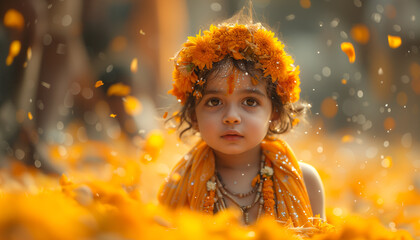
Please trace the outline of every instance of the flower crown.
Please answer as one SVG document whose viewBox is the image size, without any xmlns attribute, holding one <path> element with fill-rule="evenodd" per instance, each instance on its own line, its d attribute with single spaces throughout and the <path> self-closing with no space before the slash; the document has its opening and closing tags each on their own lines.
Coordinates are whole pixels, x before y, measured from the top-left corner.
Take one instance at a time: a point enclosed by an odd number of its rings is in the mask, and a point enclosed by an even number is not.
<svg viewBox="0 0 420 240">
<path fill-rule="evenodd" d="M 271 76 L 272 82 L 277 83 L 276 92 L 281 98 L 283 104 L 288 103 L 293 103 L 299 100 L 300 87 L 299 68 L 293 65 L 294 61 L 284 50 L 284 45 L 275 37 L 273 32 L 267 30 L 259 23 L 247 25 L 237 24 L 222 24 L 217 26 L 211 25 L 209 30 L 204 31 L 203 36 L 201 32 L 195 37 L 189 37 L 181 49 L 174 58 L 175 68 L 173 72 L 173 88 L 168 92 L 176 97 L 181 104 L 184 104 L 186 99 L 192 94 L 197 98 L 201 97 L 201 93 L 195 89 L 197 85 L 202 86 L 205 80 L 197 78 L 198 72 L 206 69 L 210 70 L 213 64 L 229 56 L 237 60 L 245 60 L 255 62 L 255 67 L 262 70 L 265 77 Z"/>
</svg>

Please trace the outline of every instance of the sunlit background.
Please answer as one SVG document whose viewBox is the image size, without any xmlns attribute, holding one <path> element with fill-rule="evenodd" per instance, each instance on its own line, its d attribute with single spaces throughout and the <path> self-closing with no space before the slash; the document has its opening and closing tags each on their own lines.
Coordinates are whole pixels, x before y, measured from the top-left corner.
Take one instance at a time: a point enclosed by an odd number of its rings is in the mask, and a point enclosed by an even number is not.
<svg viewBox="0 0 420 240">
<path fill-rule="evenodd" d="M 168 229 L 188 229 L 166 237 L 181 238 L 192 233 L 210 234 L 215 232 L 196 232 L 205 227 L 193 219 L 201 216 L 189 216 L 181 220 L 156 206 L 157 191 L 172 167 L 194 143 L 194 139 L 180 141 L 176 132 L 163 123 L 177 110 L 176 98 L 166 94 L 171 87 L 173 63 L 169 60 L 187 38 L 231 16 L 249 3 L 243 0 L 138 0 L 6 0 L 0 3 L 0 209 L 8 209 L 0 214 L 0 238 L 33 239 L 127 239 L 141 239 L 157 237 Z M 350 223 L 353 216 L 380 222 L 379 232 L 395 233 L 396 229 L 404 229 L 414 236 L 420 235 L 420 0 L 351 0 L 345 1 L 315 0 L 253 0 L 254 19 L 269 24 L 277 33 L 301 70 L 301 99 L 311 104 L 312 108 L 306 123 L 302 121 L 296 130 L 284 136 L 300 159 L 316 167 L 324 182 L 328 220 L 333 223 Z M 362 234 L 370 231 L 366 222 L 350 225 Z M 255 238 L 262 229 L 244 232 L 244 237 Z M 240 238 L 223 224 L 219 228 L 231 233 L 221 237 Z"/>
</svg>

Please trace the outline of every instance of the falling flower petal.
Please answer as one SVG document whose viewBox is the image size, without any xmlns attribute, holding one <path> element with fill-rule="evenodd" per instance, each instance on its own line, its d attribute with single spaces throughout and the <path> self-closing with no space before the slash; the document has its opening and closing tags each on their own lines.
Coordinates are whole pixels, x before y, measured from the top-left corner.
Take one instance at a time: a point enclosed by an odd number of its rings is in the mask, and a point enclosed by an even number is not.
<svg viewBox="0 0 420 240">
<path fill-rule="evenodd" d="M 109 116 L 113 118 L 117 117 L 116 116 L 116 114 L 110 114 Z"/>
<path fill-rule="evenodd" d="M 123 102 L 124 104 L 125 111 L 130 115 L 135 115 L 139 114 L 142 110 L 142 105 L 140 101 L 136 98 L 132 96 L 128 96 L 126 97 L 125 97 Z"/>
<path fill-rule="evenodd" d="M 307 9 L 311 7 L 311 1 L 309 0 L 300 0 L 300 6 L 303 8 Z"/>
<path fill-rule="evenodd" d="M 95 83 L 95 88 L 97 88 L 105 84 L 102 82 L 104 81 L 100 80 Z"/>
<path fill-rule="evenodd" d="M 392 48 L 397 48 L 401 45 L 402 41 L 401 42 L 401 37 L 397 36 L 388 35 L 388 39 L 389 47 Z"/>
<path fill-rule="evenodd" d="M 33 119 L 32 113 L 30 112 L 28 112 L 28 119 L 31 120 Z"/>
<path fill-rule="evenodd" d="M 112 85 L 111 85 L 107 92 L 107 95 L 110 96 L 126 96 L 131 93 L 131 89 L 129 86 L 125 85 L 122 83 L 117 83 Z"/>
<path fill-rule="evenodd" d="M 138 69 L 138 60 L 139 59 L 135 58 L 131 61 L 130 69 L 132 73 L 136 73 Z"/>
<path fill-rule="evenodd" d="M 341 45 L 341 50 L 345 53 L 346 53 L 349 59 L 349 62 L 352 63 L 354 62 L 356 57 L 354 48 L 352 43 L 348 42 L 343 42 Z"/>
<path fill-rule="evenodd" d="M 16 40 L 15 40 L 10 44 L 9 53 L 9 54 L 6 59 L 6 65 L 9 66 L 13 63 L 14 58 L 18 55 L 21 49 L 21 45 L 20 41 Z"/>
<path fill-rule="evenodd" d="M 15 28 L 19 30 L 22 30 L 24 26 L 24 18 L 22 14 L 21 13 L 14 9 L 10 9 L 5 13 L 4 20 L 4 26 L 11 28 Z"/>
<path fill-rule="evenodd" d="M 365 24 L 358 24 L 354 26 L 353 26 L 350 33 L 352 38 L 357 42 L 361 44 L 366 44 L 369 42 L 370 36 L 370 32 L 368 28 Z"/>
</svg>

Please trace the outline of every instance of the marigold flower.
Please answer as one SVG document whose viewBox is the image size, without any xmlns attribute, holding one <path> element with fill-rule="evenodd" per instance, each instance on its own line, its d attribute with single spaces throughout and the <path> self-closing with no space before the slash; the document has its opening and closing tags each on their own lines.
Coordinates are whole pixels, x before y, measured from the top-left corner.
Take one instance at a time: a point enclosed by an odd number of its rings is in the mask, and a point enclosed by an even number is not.
<svg viewBox="0 0 420 240">
<path fill-rule="evenodd" d="M 189 37 L 187 42 L 183 44 L 183 47 L 175 58 L 175 70 L 173 76 L 174 82 L 173 89 L 168 92 L 176 97 L 183 105 L 188 96 L 192 95 L 199 97 L 198 92 L 194 91 L 196 85 L 203 86 L 204 80 L 197 80 L 197 72 L 205 69 L 209 70 L 213 67 L 213 63 L 217 62 L 229 56 L 237 60 L 244 59 L 255 62 L 255 67 L 263 70 L 264 77 L 271 77 L 272 81 L 277 83 L 277 91 L 284 103 L 298 101 L 300 92 L 299 85 L 299 71 L 295 71 L 295 67 L 290 67 L 294 62 L 292 57 L 288 56 L 284 50 L 284 46 L 281 41 L 274 37 L 274 33 L 263 28 L 261 23 L 246 25 L 234 24 L 211 25 L 209 30 L 204 31 L 203 35 L 200 33 L 194 37 Z M 257 80 L 253 78 L 253 84 L 258 84 Z M 233 90 L 233 84 L 230 84 L 230 90 Z"/>
</svg>

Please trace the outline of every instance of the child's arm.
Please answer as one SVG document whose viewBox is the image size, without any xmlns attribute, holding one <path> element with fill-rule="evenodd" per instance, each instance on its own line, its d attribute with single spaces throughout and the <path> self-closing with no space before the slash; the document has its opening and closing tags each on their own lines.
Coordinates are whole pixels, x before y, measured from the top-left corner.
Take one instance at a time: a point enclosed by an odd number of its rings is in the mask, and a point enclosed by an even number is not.
<svg viewBox="0 0 420 240">
<path fill-rule="evenodd" d="M 324 191 L 322 181 L 316 169 L 310 165 L 302 162 L 299 162 L 302 172 L 305 185 L 307 189 L 312 209 L 314 216 L 319 214 L 322 219 L 326 220 L 325 212 L 324 195 Z"/>
</svg>

